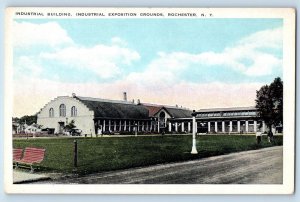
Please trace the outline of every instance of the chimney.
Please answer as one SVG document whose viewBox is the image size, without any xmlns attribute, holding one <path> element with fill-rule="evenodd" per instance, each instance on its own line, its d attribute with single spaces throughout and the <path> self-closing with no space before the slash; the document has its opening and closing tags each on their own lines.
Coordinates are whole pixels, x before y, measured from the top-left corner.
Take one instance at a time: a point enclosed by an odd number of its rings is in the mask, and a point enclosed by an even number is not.
<svg viewBox="0 0 300 202">
<path fill-rule="evenodd" d="M 127 93 L 125 92 L 123 92 L 123 101 L 127 101 Z"/>
<path fill-rule="evenodd" d="M 132 103 L 135 103 L 135 100 L 133 98 Z"/>
<path fill-rule="evenodd" d="M 138 99 L 137 102 L 138 105 L 140 105 L 140 99 Z"/>
</svg>

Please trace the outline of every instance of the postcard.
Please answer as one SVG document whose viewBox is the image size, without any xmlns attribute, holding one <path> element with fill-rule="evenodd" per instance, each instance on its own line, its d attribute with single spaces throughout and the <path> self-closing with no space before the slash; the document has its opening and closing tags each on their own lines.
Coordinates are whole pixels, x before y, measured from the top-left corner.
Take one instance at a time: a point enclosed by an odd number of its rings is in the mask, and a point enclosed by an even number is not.
<svg viewBox="0 0 300 202">
<path fill-rule="evenodd" d="M 12 7 L 6 9 L 5 34 L 5 187 L 6 193 L 55 194 L 290 194 L 294 193 L 295 127 L 295 10 L 291 8 L 112 8 Z"/>
</svg>

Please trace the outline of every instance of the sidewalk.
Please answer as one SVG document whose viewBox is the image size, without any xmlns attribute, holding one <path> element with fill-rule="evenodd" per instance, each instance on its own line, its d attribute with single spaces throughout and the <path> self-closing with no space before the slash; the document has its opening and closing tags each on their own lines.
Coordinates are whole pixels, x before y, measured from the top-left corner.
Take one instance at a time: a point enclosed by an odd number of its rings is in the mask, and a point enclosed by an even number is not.
<svg viewBox="0 0 300 202">
<path fill-rule="evenodd" d="M 38 174 L 27 172 L 17 170 L 13 170 L 13 182 L 14 184 L 18 184 L 28 182 L 33 182 L 37 181 L 50 179 L 50 177 L 44 174 Z"/>
</svg>

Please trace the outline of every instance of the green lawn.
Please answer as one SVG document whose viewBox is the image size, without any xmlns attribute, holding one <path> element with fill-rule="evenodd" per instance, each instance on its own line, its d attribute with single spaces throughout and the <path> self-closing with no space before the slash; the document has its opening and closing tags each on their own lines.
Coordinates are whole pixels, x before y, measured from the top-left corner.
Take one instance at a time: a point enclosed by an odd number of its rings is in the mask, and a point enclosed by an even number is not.
<svg viewBox="0 0 300 202">
<path fill-rule="evenodd" d="M 268 142 L 265 136 L 260 145 L 256 144 L 255 136 L 251 135 L 210 135 L 197 136 L 197 146 L 198 154 L 194 155 L 190 154 L 192 142 L 192 136 L 184 136 L 152 136 L 130 137 L 118 137 L 78 138 L 78 173 L 80 174 L 137 167 L 169 162 L 184 161 L 184 160 L 197 159 L 212 156 L 225 154 L 233 152 L 256 149 L 278 145 L 282 145 L 282 136 L 275 136 L 272 144 Z M 46 148 L 46 155 L 44 160 L 41 164 L 41 169 L 51 170 L 64 173 L 70 173 L 73 169 L 73 138 L 56 138 L 48 139 L 37 138 L 33 139 L 24 139 L 13 140 L 13 148 L 38 147 Z"/>
</svg>

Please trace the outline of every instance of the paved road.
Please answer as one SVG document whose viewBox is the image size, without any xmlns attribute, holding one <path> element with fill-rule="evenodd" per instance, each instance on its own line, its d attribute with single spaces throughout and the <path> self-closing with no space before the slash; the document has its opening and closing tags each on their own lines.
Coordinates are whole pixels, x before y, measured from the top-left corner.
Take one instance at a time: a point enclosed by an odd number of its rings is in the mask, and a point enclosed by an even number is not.
<svg viewBox="0 0 300 202">
<path fill-rule="evenodd" d="M 159 165 L 141 168 L 135 168 L 121 171 L 117 171 L 93 174 L 82 177 L 65 179 L 63 180 L 48 182 L 46 183 L 55 183 L 92 184 L 282 184 L 283 180 L 283 151 L 282 146 L 250 151 L 249 151 L 214 157 L 184 162 Z"/>
</svg>

